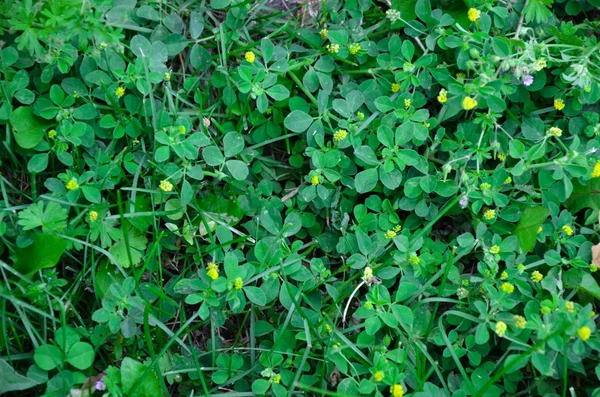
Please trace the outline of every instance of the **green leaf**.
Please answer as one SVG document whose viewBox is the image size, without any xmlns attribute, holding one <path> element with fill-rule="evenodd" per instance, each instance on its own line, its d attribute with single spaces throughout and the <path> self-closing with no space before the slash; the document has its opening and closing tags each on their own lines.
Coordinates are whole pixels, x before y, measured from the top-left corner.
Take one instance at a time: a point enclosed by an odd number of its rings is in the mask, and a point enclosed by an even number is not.
<svg viewBox="0 0 600 397">
<path fill-rule="evenodd" d="M 265 379 L 258 379 L 253 382 L 252 387 L 252 391 L 257 395 L 261 395 L 265 394 L 267 390 L 268 390 L 272 383 Z"/>
<path fill-rule="evenodd" d="M 600 300 L 600 287 L 592 275 L 588 273 L 584 273 L 580 282 L 579 288 L 591 295 L 595 298 Z"/>
<path fill-rule="evenodd" d="M 41 153 L 33 156 L 29 161 L 27 167 L 29 172 L 34 173 L 39 173 L 43 171 L 47 168 L 49 159 L 48 153 Z"/>
<path fill-rule="evenodd" d="M 82 186 L 81 189 L 86 199 L 92 203 L 99 204 L 101 201 L 101 195 L 100 190 L 94 187 L 90 186 Z"/>
<path fill-rule="evenodd" d="M 12 112 L 10 116 L 10 123 L 14 131 L 14 136 L 17 144 L 23 148 L 28 149 L 35 147 L 42 139 L 45 133 L 46 128 L 50 125 L 49 121 L 43 119 L 33 114 L 33 107 L 19 107 Z"/>
<path fill-rule="evenodd" d="M 232 0 L 211 0 L 210 3 L 211 7 L 217 10 L 223 9 L 230 5 L 231 1 Z"/>
<path fill-rule="evenodd" d="M 600 178 L 593 178 L 588 181 L 586 185 L 581 184 L 578 179 L 573 179 L 573 191 L 565 205 L 573 214 L 583 209 L 588 208 L 596 210 L 600 209 Z"/>
<path fill-rule="evenodd" d="M 0 395 L 13 391 L 19 391 L 28 389 L 33 387 L 40 383 L 32 379 L 26 377 L 22 375 L 17 372 L 4 360 L 0 358 Z"/>
<path fill-rule="evenodd" d="M 152 370 L 148 371 L 143 379 L 141 379 L 143 374 L 146 372 L 147 366 L 133 359 L 127 357 L 122 360 L 120 371 L 123 391 L 127 397 L 152 397 L 163 396 L 157 374 Z M 132 391 L 134 384 L 138 385 L 136 389 Z"/>
<path fill-rule="evenodd" d="M 244 287 L 244 291 L 249 300 L 253 303 L 259 306 L 263 306 L 265 305 L 267 301 L 266 296 L 262 290 L 260 288 L 252 286 L 246 286 L 248 287 Z"/>
<path fill-rule="evenodd" d="M 531 361 L 534 366 L 542 375 L 547 376 L 551 376 L 553 372 L 552 369 L 552 364 L 546 355 L 541 353 L 534 353 L 531 358 Z"/>
<path fill-rule="evenodd" d="M 91 345 L 87 343 L 83 342 L 77 342 L 72 346 L 68 352 L 67 356 L 67 360 L 69 364 L 73 365 L 76 369 L 84 370 L 90 367 L 93 363 L 95 355 L 94 351 Z"/>
<path fill-rule="evenodd" d="M 37 227 L 41 227 L 44 233 L 54 233 L 59 232 L 66 228 L 67 211 L 58 204 L 54 202 L 49 202 L 44 210 L 44 201 L 38 201 L 37 203 L 33 204 L 26 209 L 18 213 L 18 224 L 22 226 L 24 230 L 31 230 Z"/>
<path fill-rule="evenodd" d="M 290 92 L 286 87 L 280 84 L 279 84 L 267 89 L 266 93 L 272 98 L 277 101 L 281 101 L 286 99 L 289 98 Z"/>
<path fill-rule="evenodd" d="M 203 151 L 203 157 L 207 164 L 214 167 L 223 164 L 224 160 L 224 157 L 221 151 L 215 146 L 207 146 Z"/>
<path fill-rule="evenodd" d="M 289 130 L 295 132 L 303 132 L 307 130 L 313 122 L 313 118 L 305 112 L 300 110 L 294 110 L 285 118 L 284 123 L 285 127 Z"/>
<path fill-rule="evenodd" d="M 152 47 L 150 42 L 144 36 L 140 35 L 136 35 L 131 39 L 130 44 L 131 51 L 138 57 L 148 57 L 151 55 Z"/>
<path fill-rule="evenodd" d="M 535 245 L 537 238 L 537 232 L 539 227 L 543 224 L 550 213 L 548 209 L 541 206 L 530 207 L 525 210 L 522 215 L 516 228 L 513 233 L 518 239 L 522 252 L 529 252 Z"/>
<path fill-rule="evenodd" d="M 15 255 L 14 269 L 24 275 L 32 273 L 40 269 L 54 267 L 58 262 L 66 248 L 66 243 L 64 239 L 56 236 L 44 234 L 34 234 L 34 243 L 24 248 L 17 248 Z"/>
<path fill-rule="evenodd" d="M 46 371 L 52 370 L 61 364 L 62 364 L 62 353 L 60 349 L 53 345 L 45 344 L 35 349 L 34 358 L 35 363 L 42 369 Z"/>
<path fill-rule="evenodd" d="M 235 131 L 232 131 L 227 133 L 223 139 L 224 148 L 224 152 L 226 157 L 231 157 L 236 155 L 240 153 L 244 149 L 245 143 L 243 138 L 241 134 Z"/>
<path fill-rule="evenodd" d="M 357 174 L 355 178 L 355 187 L 358 193 L 365 193 L 370 191 L 375 188 L 379 178 L 378 177 L 377 168 L 372 168 L 363 171 Z"/>
<path fill-rule="evenodd" d="M 243 161 L 237 160 L 228 160 L 225 165 L 233 177 L 237 180 L 245 180 L 249 174 L 249 170 L 247 166 Z"/>
<path fill-rule="evenodd" d="M 504 39 L 498 37 L 494 37 L 493 39 L 492 37 L 492 46 L 496 54 L 501 57 L 506 57 L 510 55 L 510 50 L 508 45 Z"/>
<path fill-rule="evenodd" d="M 125 242 L 124 237 L 113 245 L 109 250 L 109 251 L 115 258 L 121 266 L 127 268 L 140 262 L 142 258 L 142 251 L 144 251 L 146 247 L 147 239 L 137 231 L 137 229 L 130 227 L 128 234 L 131 257 L 131 261 L 130 261 Z"/>
<path fill-rule="evenodd" d="M 379 163 L 376 155 L 371 147 L 364 145 L 359 147 L 355 150 L 355 154 L 357 157 L 368 165 L 378 165 Z"/>
</svg>

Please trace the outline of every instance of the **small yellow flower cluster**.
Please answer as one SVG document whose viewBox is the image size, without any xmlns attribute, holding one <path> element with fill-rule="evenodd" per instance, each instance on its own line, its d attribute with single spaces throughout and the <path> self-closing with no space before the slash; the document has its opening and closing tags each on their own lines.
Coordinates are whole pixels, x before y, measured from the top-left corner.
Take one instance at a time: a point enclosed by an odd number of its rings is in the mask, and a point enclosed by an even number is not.
<svg viewBox="0 0 600 397">
<path fill-rule="evenodd" d="M 411 104 L 411 99 L 404 99 L 404 105 L 406 109 L 410 108 Z"/>
<path fill-rule="evenodd" d="M 325 324 L 326 331 L 329 333 L 332 333 L 333 331 L 332 327 L 328 324 Z"/>
<path fill-rule="evenodd" d="M 328 30 L 324 28 L 319 32 L 321 39 L 326 40 L 327 38 Z"/>
<path fill-rule="evenodd" d="M 270 383 L 276 384 L 280 384 L 281 379 L 281 375 L 279 374 L 274 374 L 269 380 Z"/>
<path fill-rule="evenodd" d="M 376 371 L 373 376 L 374 380 L 377 382 L 381 382 L 384 378 L 384 373 L 381 371 Z"/>
<path fill-rule="evenodd" d="M 101 42 L 99 46 L 102 49 L 106 49 L 107 47 L 107 43 L 105 42 Z"/>
<path fill-rule="evenodd" d="M 592 178 L 596 178 L 600 177 L 600 159 L 595 165 L 592 172 Z"/>
<path fill-rule="evenodd" d="M 57 136 L 57 134 L 56 130 L 52 129 L 53 130 L 48 131 L 48 138 L 53 139 Z"/>
<path fill-rule="evenodd" d="M 168 80 L 169 82 L 171 78 L 171 74 L 167 72 L 165 72 L 164 75 L 164 80 L 168 82 Z"/>
<path fill-rule="evenodd" d="M 462 285 L 464 286 L 468 286 L 469 284 L 469 280 L 467 279 L 463 279 L 461 282 Z"/>
<path fill-rule="evenodd" d="M 544 69 L 547 65 L 547 64 L 546 60 L 542 58 L 543 59 L 539 59 L 534 62 L 534 68 L 536 71 L 540 71 Z"/>
<path fill-rule="evenodd" d="M 505 271 L 504 270 L 501 274 L 500 279 L 503 280 L 503 281 L 508 279 L 509 277 L 508 273 Z"/>
<path fill-rule="evenodd" d="M 66 185 L 66 189 L 71 191 L 76 190 L 80 187 L 75 179 L 71 179 Z"/>
<path fill-rule="evenodd" d="M 334 141 L 338 142 L 343 140 L 347 137 L 348 133 L 346 130 L 340 129 L 334 133 Z"/>
<path fill-rule="evenodd" d="M 478 102 L 474 99 L 468 96 L 463 99 L 462 104 L 463 109 L 467 110 L 471 110 L 475 108 L 478 104 Z"/>
<path fill-rule="evenodd" d="M 97 211 L 93 211 L 93 210 L 89 212 L 89 222 L 92 223 L 96 221 L 98 219 L 99 215 Z"/>
<path fill-rule="evenodd" d="M 364 307 L 369 310 L 372 310 L 374 306 L 372 302 L 371 301 L 367 301 L 366 303 L 365 301 Z"/>
<path fill-rule="evenodd" d="M 209 262 L 206 269 L 207 269 L 207 274 L 212 280 L 216 280 L 219 276 L 219 272 L 218 267 L 215 263 Z"/>
<path fill-rule="evenodd" d="M 491 253 L 495 255 L 500 253 L 500 247 L 497 245 L 494 245 L 489 248 L 490 253 Z"/>
<path fill-rule="evenodd" d="M 409 256 L 409 262 L 413 265 L 418 265 L 420 263 L 420 259 L 416 254 L 415 256 L 414 254 Z"/>
<path fill-rule="evenodd" d="M 369 282 L 373 277 L 373 270 L 369 267 L 367 266 L 364 270 L 363 276 L 363 280 L 367 282 Z"/>
<path fill-rule="evenodd" d="M 589 327 L 585 326 L 580 328 L 579 328 L 578 332 L 577 332 L 582 341 L 586 341 L 590 338 L 591 334 L 591 330 Z"/>
<path fill-rule="evenodd" d="M 474 22 L 480 19 L 481 13 L 482 12 L 474 8 L 470 8 L 468 11 L 467 15 L 469 20 L 472 22 Z"/>
<path fill-rule="evenodd" d="M 396 83 L 393 83 L 391 86 L 391 91 L 394 93 L 398 92 L 400 89 L 400 85 Z"/>
<path fill-rule="evenodd" d="M 313 175 L 315 176 L 312 176 L 311 180 L 311 184 L 314 186 L 318 185 L 320 183 L 319 176 L 317 175 Z"/>
<path fill-rule="evenodd" d="M 480 184 L 480 189 L 483 191 L 488 189 L 491 188 L 491 184 L 487 183 L 484 183 Z"/>
<path fill-rule="evenodd" d="M 398 225 L 394 226 L 393 230 L 395 233 L 399 233 L 402 229 L 402 226 L 401 225 Z"/>
<path fill-rule="evenodd" d="M 119 87 L 115 90 L 115 94 L 117 98 L 120 98 L 124 96 L 125 92 L 125 88 L 121 87 Z"/>
<path fill-rule="evenodd" d="M 496 213 L 495 210 L 491 209 L 489 209 L 485 211 L 483 215 L 484 219 L 489 220 L 491 220 L 495 218 L 496 217 Z"/>
<path fill-rule="evenodd" d="M 554 102 L 554 108 L 559 111 L 563 110 L 563 109 L 565 106 L 565 104 L 563 100 L 561 99 L 555 99 Z"/>
<path fill-rule="evenodd" d="M 162 180 L 159 185 L 159 189 L 164 192 L 171 192 L 173 189 L 173 184 L 167 180 Z"/>
<path fill-rule="evenodd" d="M 179 133 L 183 135 L 186 134 L 187 130 L 185 126 L 181 125 L 177 127 L 179 128 L 178 129 Z"/>
<path fill-rule="evenodd" d="M 392 239 L 396 237 L 397 233 L 392 230 L 387 230 L 384 235 L 385 238 L 388 239 Z"/>
<path fill-rule="evenodd" d="M 250 63 L 254 63 L 255 61 L 255 54 L 251 51 L 247 51 L 249 52 L 246 52 L 244 57 L 246 61 Z"/>
<path fill-rule="evenodd" d="M 234 280 L 234 288 L 237 290 L 241 290 L 244 284 L 243 279 L 240 277 L 239 277 Z"/>
<path fill-rule="evenodd" d="M 504 184 L 510 184 L 512 182 L 512 178 L 509 176 L 505 179 Z"/>
<path fill-rule="evenodd" d="M 328 44 L 326 47 L 327 51 L 331 53 L 337 54 L 339 52 L 340 46 L 339 44 Z"/>
<path fill-rule="evenodd" d="M 356 55 L 361 49 L 361 48 L 360 44 L 356 43 L 349 46 L 349 53 L 352 55 Z"/>
<path fill-rule="evenodd" d="M 561 129 L 557 127 L 551 127 L 548 131 L 547 129 L 547 134 L 550 135 L 557 137 L 561 137 L 562 135 L 562 129 Z"/>
<path fill-rule="evenodd" d="M 497 158 L 498 156 L 498 159 L 502 162 L 506 161 L 507 157 L 508 156 L 504 153 L 498 153 Z"/>
<path fill-rule="evenodd" d="M 572 236 L 574 232 L 571 226 L 567 225 L 565 225 L 560 229 L 568 236 Z"/>
<path fill-rule="evenodd" d="M 514 285 L 510 283 L 503 283 L 501 286 L 502 291 L 509 294 L 513 292 L 514 292 Z"/>
<path fill-rule="evenodd" d="M 531 280 L 535 283 L 538 283 L 542 281 L 544 277 L 539 271 L 534 271 L 531 276 Z"/>
<path fill-rule="evenodd" d="M 390 392 L 392 397 L 403 397 L 404 395 L 404 390 L 402 385 L 398 384 L 395 384 L 390 387 Z"/>
<path fill-rule="evenodd" d="M 522 316 L 518 315 L 515 315 L 514 318 L 515 324 L 517 328 L 523 329 L 526 327 L 527 323 L 526 319 Z"/>
<path fill-rule="evenodd" d="M 447 102 L 447 90 L 443 89 L 441 89 L 437 97 L 437 100 L 441 103 L 443 104 Z"/>
<path fill-rule="evenodd" d="M 592 263 L 591 265 L 590 263 L 590 272 L 594 273 L 598 271 L 598 266 Z"/>
<path fill-rule="evenodd" d="M 500 321 L 496 323 L 495 330 L 496 334 L 500 337 L 504 337 L 507 329 L 507 325 L 504 322 Z"/>
<path fill-rule="evenodd" d="M 571 301 L 566 301 L 565 304 L 565 309 L 570 313 L 574 313 L 575 311 L 575 306 L 573 302 Z"/>
<path fill-rule="evenodd" d="M 359 111 L 358 113 L 357 111 L 357 119 L 360 121 L 364 120 L 365 116 L 364 113 Z"/>
</svg>

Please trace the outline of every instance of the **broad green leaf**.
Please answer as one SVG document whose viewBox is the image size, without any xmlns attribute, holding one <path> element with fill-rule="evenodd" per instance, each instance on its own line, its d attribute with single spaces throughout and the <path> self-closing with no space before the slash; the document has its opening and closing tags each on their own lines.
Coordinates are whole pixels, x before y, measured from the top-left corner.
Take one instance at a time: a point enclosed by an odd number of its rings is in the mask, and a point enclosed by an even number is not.
<svg viewBox="0 0 600 397">
<path fill-rule="evenodd" d="M 70 348 L 67 355 L 67 359 L 68 363 L 72 365 L 76 368 L 82 370 L 89 368 L 93 363 L 95 355 L 94 351 L 91 345 L 87 343 L 83 342 L 77 342 Z"/>
<path fill-rule="evenodd" d="M 14 131 L 14 136 L 17 144 L 23 148 L 28 149 L 35 147 L 42 139 L 45 133 L 46 128 L 50 125 L 50 122 L 34 115 L 32 107 L 19 107 L 12 112 L 10 116 L 10 123 Z"/>
<path fill-rule="evenodd" d="M 226 157 L 230 157 L 234 156 L 238 154 L 243 150 L 245 145 L 244 140 L 241 134 L 235 131 L 229 131 L 223 139 L 224 151 Z"/>
<path fill-rule="evenodd" d="M 362 171 L 356 175 L 355 180 L 355 187 L 358 193 L 365 193 L 370 191 L 374 189 L 378 181 L 378 177 L 377 168 L 373 168 Z"/>
<path fill-rule="evenodd" d="M 305 112 L 300 110 L 294 110 L 285 118 L 284 123 L 285 127 L 289 130 L 295 132 L 303 132 L 307 130 L 313 122 L 313 118 Z"/>
<path fill-rule="evenodd" d="M 286 87 L 280 84 L 274 86 L 267 89 L 266 93 L 272 98 L 277 101 L 281 101 L 286 99 L 289 98 L 290 92 Z"/>
<path fill-rule="evenodd" d="M 27 167 L 29 172 L 34 173 L 38 173 L 43 171 L 47 168 L 49 159 L 48 153 L 40 153 L 33 156 L 29 161 Z"/>
<path fill-rule="evenodd" d="M 583 209 L 588 208 L 596 210 L 600 209 L 600 178 L 593 178 L 588 181 L 586 185 L 581 184 L 578 179 L 573 179 L 573 192 L 565 204 L 565 205 L 573 214 Z"/>
<path fill-rule="evenodd" d="M 225 165 L 233 177 L 237 180 L 245 180 L 249 174 L 249 170 L 247 166 L 243 161 L 237 160 L 228 160 Z"/>
<path fill-rule="evenodd" d="M 133 359 L 127 357 L 122 360 L 120 371 L 122 387 L 123 391 L 127 397 L 154 397 L 163 396 L 163 394 L 157 377 L 158 375 L 152 370 L 146 372 L 147 366 Z M 133 390 L 134 384 L 137 384 L 137 388 Z M 144 372 L 147 375 L 142 379 Z"/>
<path fill-rule="evenodd" d="M 34 380 L 24 376 L 15 371 L 4 359 L 0 359 L 0 395 L 13 391 L 19 391 L 28 389 L 35 386 L 39 383 Z"/>
<path fill-rule="evenodd" d="M 267 301 L 266 297 L 264 293 L 260 288 L 252 286 L 246 286 L 248 287 L 244 287 L 244 291 L 249 300 L 255 304 L 259 306 L 263 306 L 265 305 Z"/>
<path fill-rule="evenodd" d="M 42 369 L 46 371 L 52 370 L 62 363 L 62 353 L 60 349 L 53 345 L 45 344 L 35 349 L 34 358 L 35 363 Z"/>
<path fill-rule="evenodd" d="M 64 239 L 56 236 L 44 234 L 34 234 L 34 243 L 24 248 L 16 248 L 15 255 L 14 269 L 23 274 L 29 274 L 41 269 L 53 267 L 57 264 L 59 260 L 66 248 L 66 243 Z"/>
<path fill-rule="evenodd" d="M 536 207 L 530 207 L 525 210 L 522 215 L 516 228 L 513 233 L 518 239 L 522 252 L 529 252 L 536 244 L 538 228 L 543 224 L 550 213 L 548 209 L 541 206 Z"/>
</svg>

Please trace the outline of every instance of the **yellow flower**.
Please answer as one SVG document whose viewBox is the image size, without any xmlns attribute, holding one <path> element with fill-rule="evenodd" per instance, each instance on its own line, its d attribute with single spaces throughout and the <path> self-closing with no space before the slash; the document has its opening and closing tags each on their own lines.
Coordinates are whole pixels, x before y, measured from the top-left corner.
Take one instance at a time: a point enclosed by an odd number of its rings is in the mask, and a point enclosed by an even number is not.
<svg viewBox="0 0 600 397">
<path fill-rule="evenodd" d="M 180 134 L 184 135 L 187 131 L 185 126 L 181 125 L 179 127 L 178 125 L 178 130 Z"/>
<path fill-rule="evenodd" d="M 424 121 L 423 123 L 423 127 L 424 125 L 427 129 L 428 128 L 430 127 L 430 123 L 429 123 L 426 121 Z"/>
<path fill-rule="evenodd" d="M 95 222 L 98 218 L 99 215 L 98 212 L 92 210 L 92 211 L 89 212 L 89 222 L 91 223 Z"/>
<path fill-rule="evenodd" d="M 562 231 L 568 236 L 574 235 L 573 234 L 574 232 L 571 226 L 567 225 L 565 225 L 562 227 Z"/>
<path fill-rule="evenodd" d="M 565 304 L 565 308 L 568 312 L 573 313 L 575 312 L 575 306 L 573 302 L 571 301 L 566 301 Z"/>
<path fill-rule="evenodd" d="M 491 249 L 489 249 L 492 254 L 498 254 L 500 251 L 500 247 L 498 245 L 494 245 L 489 248 Z"/>
<path fill-rule="evenodd" d="M 120 98 L 124 96 L 125 92 L 125 88 L 121 87 L 119 87 L 115 90 L 115 94 L 117 98 Z"/>
<path fill-rule="evenodd" d="M 339 52 L 340 46 L 339 44 L 328 44 L 326 47 L 327 51 L 331 53 L 337 54 Z"/>
<path fill-rule="evenodd" d="M 324 28 L 325 29 L 323 29 L 319 32 L 321 39 L 325 40 L 326 39 L 327 39 L 328 30 Z"/>
<path fill-rule="evenodd" d="M 381 371 L 376 371 L 373 377 L 376 382 L 381 382 L 384 378 L 384 373 Z"/>
<path fill-rule="evenodd" d="M 320 182 L 319 177 L 318 175 L 314 175 L 313 177 L 312 175 L 311 182 L 313 186 L 315 186 L 319 184 Z"/>
<path fill-rule="evenodd" d="M 515 315 L 514 318 L 515 323 L 516 327 L 521 329 L 525 328 L 527 323 L 526 319 L 522 316 L 519 315 Z"/>
<path fill-rule="evenodd" d="M 493 219 L 496 217 L 496 213 L 495 210 L 491 209 L 489 209 L 485 211 L 483 215 L 484 219 L 489 220 Z"/>
<path fill-rule="evenodd" d="M 565 106 L 565 104 L 563 100 L 561 99 L 555 99 L 554 102 L 554 108 L 559 111 L 561 111 Z"/>
<path fill-rule="evenodd" d="M 244 283 L 242 278 L 240 277 L 239 277 L 235 279 L 234 283 L 234 287 L 236 290 L 240 290 L 243 287 Z"/>
<path fill-rule="evenodd" d="M 519 272 L 519 274 L 522 274 L 525 270 L 525 265 L 523 264 L 519 264 L 517 267 L 517 268 Z"/>
<path fill-rule="evenodd" d="M 509 294 L 513 292 L 514 292 L 514 285 L 510 283 L 503 283 L 501 286 L 502 291 Z"/>
<path fill-rule="evenodd" d="M 534 271 L 531 276 L 531 280 L 535 283 L 541 282 L 544 277 L 539 271 Z"/>
<path fill-rule="evenodd" d="M 483 183 L 480 185 L 480 189 L 483 190 L 481 191 L 489 189 L 491 186 L 491 184 L 487 183 Z"/>
<path fill-rule="evenodd" d="M 356 55 L 361 49 L 361 48 L 360 44 L 356 43 L 349 46 L 349 53 L 352 55 Z"/>
<path fill-rule="evenodd" d="M 467 110 L 471 110 L 475 108 L 477 106 L 478 102 L 474 99 L 470 97 L 465 97 L 463 100 L 462 105 L 463 109 Z"/>
<path fill-rule="evenodd" d="M 269 380 L 270 383 L 279 384 L 280 384 L 281 379 L 281 375 L 279 374 L 274 374 Z"/>
<path fill-rule="evenodd" d="M 548 135 L 552 135 L 553 136 L 558 137 L 562 136 L 562 129 L 561 129 L 557 127 L 551 127 L 547 132 Z"/>
<path fill-rule="evenodd" d="M 396 225 L 395 227 L 394 225 L 393 231 L 396 233 L 400 232 L 402 230 L 402 226 L 400 225 Z"/>
<path fill-rule="evenodd" d="M 332 333 L 333 331 L 332 327 L 328 324 L 325 324 L 325 327 L 328 333 Z"/>
<path fill-rule="evenodd" d="M 369 281 L 373 278 L 373 270 L 369 267 L 367 266 L 364 271 L 363 278 L 363 280 L 368 282 Z"/>
<path fill-rule="evenodd" d="M 593 169 L 592 176 L 592 178 L 596 178 L 600 177 L 600 159 L 595 165 Z"/>
<path fill-rule="evenodd" d="M 367 301 L 366 303 L 365 301 L 364 307 L 369 310 L 373 309 L 373 303 L 369 301 Z"/>
<path fill-rule="evenodd" d="M 390 392 L 392 397 L 403 397 L 404 393 L 404 390 L 402 385 L 398 384 L 395 384 L 390 387 Z"/>
<path fill-rule="evenodd" d="M 509 276 L 507 272 L 505 271 L 504 270 L 501 274 L 500 279 L 504 281 L 505 280 L 507 280 Z"/>
<path fill-rule="evenodd" d="M 542 226 L 539 226 L 537 232 L 538 234 L 542 232 L 543 230 Z"/>
<path fill-rule="evenodd" d="M 512 182 L 512 178 L 509 176 L 505 179 L 504 184 L 510 184 Z"/>
<path fill-rule="evenodd" d="M 593 318 L 596 314 L 593 310 L 590 312 L 590 318 Z"/>
<path fill-rule="evenodd" d="M 590 338 L 591 334 L 591 330 L 589 327 L 585 326 L 580 328 L 579 327 L 578 333 L 577 331 L 579 337 L 585 342 L 586 341 Z"/>
<path fill-rule="evenodd" d="M 405 108 L 408 108 L 406 109 L 410 108 L 411 104 L 411 99 L 404 99 L 404 104 Z"/>
<path fill-rule="evenodd" d="M 71 179 L 66 185 L 66 189 L 71 191 L 76 190 L 80 187 L 75 179 Z"/>
<path fill-rule="evenodd" d="M 466 74 L 461 72 L 457 73 L 456 74 L 456 78 L 460 80 L 461 79 L 462 79 L 466 78 Z"/>
<path fill-rule="evenodd" d="M 467 279 L 463 279 L 461 282 L 462 285 L 464 286 L 468 286 L 469 284 L 469 280 Z"/>
<path fill-rule="evenodd" d="M 420 258 L 416 255 L 410 255 L 409 258 L 409 262 L 414 265 L 418 265 L 420 262 Z"/>
<path fill-rule="evenodd" d="M 481 12 L 478 10 L 474 8 L 470 8 L 468 11 L 468 19 L 472 22 L 474 22 L 480 19 Z"/>
<path fill-rule="evenodd" d="M 393 83 L 391 86 L 391 91 L 394 93 L 398 92 L 400 89 L 400 85 L 396 83 Z"/>
<path fill-rule="evenodd" d="M 392 238 L 396 237 L 397 233 L 392 230 L 389 230 L 385 232 L 384 237 L 387 239 L 394 239 Z"/>
<path fill-rule="evenodd" d="M 545 59 L 537 59 L 534 64 L 534 68 L 536 71 L 540 71 L 546 67 L 547 65 L 547 63 Z"/>
<path fill-rule="evenodd" d="M 437 100 L 441 103 L 443 104 L 447 102 L 447 92 L 445 89 L 441 89 L 437 97 Z"/>
<path fill-rule="evenodd" d="M 164 75 L 164 80 L 166 81 L 170 81 L 171 78 L 171 74 L 167 72 L 165 72 Z"/>
<path fill-rule="evenodd" d="M 105 42 L 101 42 L 99 46 L 102 50 L 103 49 L 107 48 L 107 43 Z"/>
<path fill-rule="evenodd" d="M 338 142 L 341 141 L 347 137 L 348 133 L 346 130 L 340 129 L 334 133 L 334 141 Z"/>
<path fill-rule="evenodd" d="M 592 263 L 591 265 L 590 263 L 590 272 L 594 273 L 595 272 L 598 270 L 598 266 Z"/>
<path fill-rule="evenodd" d="M 207 274 L 212 280 L 216 280 L 219 276 L 219 272 L 218 267 L 219 266 L 214 263 L 210 262 L 207 265 Z"/>
<path fill-rule="evenodd" d="M 171 192 L 173 189 L 173 184 L 166 180 L 162 180 L 159 185 L 159 189 L 164 192 Z"/>
<path fill-rule="evenodd" d="M 504 337 L 507 329 L 507 325 L 504 322 L 500 321 L 496 323 L 495 330 L 496 334 L 500 337 Z"/>
<path fill-rule="evenodd" d="M 497 156 L 499 160 L 503 162 L 506 161 L 507 157 L 508 156 L 504 153 L 498 153 L 498 155 Z"/>
<path fill-rule="evenodd" d="M 364 113 L 363 113 L 359 111 L 358 113 L 357 111 L 357 119 L 360 121 L 364 120 L 365 116 Z"/>
<path fill-rule="evenodd" d="M 255 59 L 255 54 L 251 51 L 249 51 L 245 53 L 245 60 L 250 63 L 254 63 Z"/>
<path fill-rule="evenodd" d="M 55 138 L 57 134 L 56 130 L 55 130 L 51 129 L 53 130 L 48 131 L 48 138 L 53 139 Z"/>
</svg>

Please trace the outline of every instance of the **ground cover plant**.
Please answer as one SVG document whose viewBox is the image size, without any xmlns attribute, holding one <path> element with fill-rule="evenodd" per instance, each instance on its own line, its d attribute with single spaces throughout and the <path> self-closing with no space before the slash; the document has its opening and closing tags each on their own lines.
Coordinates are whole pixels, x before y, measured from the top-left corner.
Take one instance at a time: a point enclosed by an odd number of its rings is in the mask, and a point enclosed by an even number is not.
<svg viewBox="0 0 600 397">
<path fill-rule="evenodd" d="M 0 3 L 0 170 L 0 394 L 19 396 L 394 396 L 600 396 L 600 339 L 596 326 L 599 295 L 600 121 L 600 0 L 371 1 L 361 0 L 294 3 L 241 0 L 173 1 L 134 0 L 52 1 L 6 1 Z"/>
</svg>

